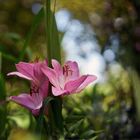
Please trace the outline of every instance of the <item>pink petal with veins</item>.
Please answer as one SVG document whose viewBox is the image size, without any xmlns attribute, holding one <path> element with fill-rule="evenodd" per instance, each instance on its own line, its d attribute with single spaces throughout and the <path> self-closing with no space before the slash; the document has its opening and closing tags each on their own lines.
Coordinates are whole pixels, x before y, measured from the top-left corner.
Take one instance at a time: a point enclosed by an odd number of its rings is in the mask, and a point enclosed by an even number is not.
<svg viewBox="0 0 140 140">
<path fill-rule="evenodd" d="M 80 92 L 82 90 L 88 85 L 92 82 L 96 80 L 98 78 L 96 76 L 92 75 L 86 75 L 85 74 L 86 78 L 83 82 L 77 89 L 75 92 Z"/>
<path fill-rule="evenodd" d="M 54 59 L 52 61 L 52 65 L 54 69 L 54 72 L 55 70 L 58 74 L 59 75 L 63 76 L 61 75 L 63 75 L 63 70 L 59 62 Z"/>
<path fill-rule="evenodd" d="M 11 72 L 6 75 L 8 76 L 15 75 L 28 80 L 34 80 L 30 77 L 26 77 L 28 76 L 21 74 L 23 73 L 15 72 Z"/>
<path fill-rule="evenodd" d="M 42 69 L 43 73 L 47 76 L 49 80 L 55 87 L 60 88 L 58 80 L 58 76 L 57 76 L 55 71 L 52 69 L 48 67 L 42 67 Z"/>
<path fill-rule="evenodd" d="M 34 76 L 33 69 L 34 64 L 33 63 L 19 62 L 20 63 L 16 64 L 16 67 L 17 71 L 28 77 L 30 77 L 32 80 Z"/>
<path fill-rule="evenodd" d="M 87 77 L 85 76 L 81 76 L 81 77 L 75 80 L 71 81 L 69 81 L 69 82 L 65 84 L 65 88 L 64 89 L 68 91 L 70 92 L 68 93 L 75 93 L 75 92 L 80 85 L 84 82 Z"/>
<path fill-rule="evenodd" d="M 9 100 L 11 100 L 19 104 L 32 111 L 33 111 L 37 112 L 33 115 L 37 115 L 38 112 L 35 111 L 38 110 L 39 111 L 42 106 L 42 102 L 43 102 L 41 95 L 40 95 L 37 93 L 32 94 L 32 96 L 28 94 L 23 94 L 25 93 L 21 94 L 17 96 L 13 96 L 9 97 Z"/>
<path fill-rule="evenodd" d="M 44 99 L 48 96 L 48 89 L 49 81 L 47 80 L 43 81 L 41 82 L 43 83 L 40 83 L 39 93 L 41 94 Z"/>
<path fill-rule="evenodd" d="M 56 88 L 52 86 L 52 92 L 54 96 L 56 96 L 68 94 L 68 91 L 67 90 L 63 90 Z"/>
</svg>

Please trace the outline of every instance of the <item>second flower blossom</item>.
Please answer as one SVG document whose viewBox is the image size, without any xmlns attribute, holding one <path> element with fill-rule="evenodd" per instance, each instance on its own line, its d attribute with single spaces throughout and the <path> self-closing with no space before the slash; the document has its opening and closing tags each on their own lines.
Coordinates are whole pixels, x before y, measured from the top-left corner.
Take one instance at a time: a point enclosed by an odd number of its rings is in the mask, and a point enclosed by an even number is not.
<svg viewBox="0 0 140 140">
<path fill-rule="evenodd" d="M 43 65 L 42 69 L 43 73 L 47 76 L 49 80 L 52 85 L 52 92 L 54 96 L 67 95 L 80 92 L 82 90 L 89 84 L 97 79 L 98 78 L 94 75 L 86 75 L 80 76 L 79 71 L 78 64 L 75 62 L 71 61 L 67 61 L 62 68 L 59 62 L 53 59 L 52 62 L 52 67 L 54 68 L 50 68 L 44 65 Z"/>
</svg>

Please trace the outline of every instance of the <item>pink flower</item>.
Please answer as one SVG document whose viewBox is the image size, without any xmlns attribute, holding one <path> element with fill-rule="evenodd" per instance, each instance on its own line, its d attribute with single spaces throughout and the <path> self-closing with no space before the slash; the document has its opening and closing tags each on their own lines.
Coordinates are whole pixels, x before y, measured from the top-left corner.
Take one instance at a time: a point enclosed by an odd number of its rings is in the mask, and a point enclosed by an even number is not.
<svg viewBox="0 0 140 140">
<path fill-rule="evenodd" d="M 16 67 L 17 71 L 15 72 L 8 73 L 8 77 L 10 75 L 16 75 L 22 78 L 24 78 L 31 81 L 31 83 L 30 94 L 27 93 L 23 93 L 17 96 L 11 96 L 9 99 L 25 107 L 31 111 L 34 115 L 38 115 L 41 107 L 42 107 L 43 103 L 43 100 L 47 97 L 48 93 L 48 83 L 49 83 L 48 79 L 43 73 L 41 70 L 42 65 L 43 66 L 47 66 L 47 61 L 43 61 L 45 62 L 39 62 L 29 63 L 21 62 L 17 64 L 16 63 Z"/>
<path fill-rule="evenodd" d="M 43 65 L 42 70 L 44 73 L 48 78 L 52 85 L 52 92 L 54 96 L 65 95 L 70 94 L 77 93 L 83 90 L 86 86 L 92 82 L 97 79 L 95 75 L 85 75 L 81 76 L 79 75 L 79 71 L 78 64 L 75 62 L 69 61 L 68 60 L 62 68 L 61 66 L 56 60 L 52 60 L 52 65 L 53 69 Z"/>
</svg>

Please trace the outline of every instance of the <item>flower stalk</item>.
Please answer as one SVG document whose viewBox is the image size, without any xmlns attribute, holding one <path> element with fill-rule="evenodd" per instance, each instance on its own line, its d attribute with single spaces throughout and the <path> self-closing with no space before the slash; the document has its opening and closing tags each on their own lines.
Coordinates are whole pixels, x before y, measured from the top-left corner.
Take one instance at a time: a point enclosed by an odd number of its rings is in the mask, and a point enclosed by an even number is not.
<svg viewBox="0 0 140 140">
<path fill-rule="evenodd" d="M 56 25 L 56 23 L 55 19 L 54 14 L 51 10 L 51 0 L 45 0 L 44 5 L 45 18 L 45 22 L 46 40 L 46 44 L 47 52 L 48 64 L 51 68 L 51 60 L 55 58 L 57 60 L 60 62 L 61 61 L 60 48 L 58 33 Z M 63 126 L 62 109 L 62 99 L 60 97 L 56 97 L 55 100 L 50 102 L 49 109 L 49 115 L 48 113 L 49 121 L 50 125 L 52 134 L 54 136 L 57 129 L 62 135 L 63 131 Z M 51 83 L 49 83 L 49 96 L 53 96 L 51 88 Z"/>
</svg>

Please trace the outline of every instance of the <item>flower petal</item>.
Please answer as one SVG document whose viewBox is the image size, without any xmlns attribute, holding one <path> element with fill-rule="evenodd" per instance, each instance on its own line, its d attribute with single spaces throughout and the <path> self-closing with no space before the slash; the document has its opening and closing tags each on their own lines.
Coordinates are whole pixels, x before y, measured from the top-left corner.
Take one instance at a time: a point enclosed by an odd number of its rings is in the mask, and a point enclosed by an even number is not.
<svg viewBox="0 0 140 140">
<path fill-rule="evenodd" d="M 67 77 L 67 81 L 70 80 L 74 80 L 78 78 L 79 76 L 79 70 L 77 62 L 73 61 L 68 61 L 64 64 L 67 65 L 68 65 L 70 70 L 72 71 L 72 74 Z"/>
<path fill-rule="evenodd" d="M 37 110 L 30 110 L 32 111 L 32 115 L 33 114 L 36 116 L 38 116 L 40 111 L 40 109 L 35 109 Z"/>
<path fill-rule="evenodd" d="M 17 64 L 16 63 L 16 67 L 18 71 L 19 72 L 28 77 L 32 79 L 33 79 L 34 76 L 33 69 L 34 64 L 32 63 L 21 62 Z"/>
<path fill-rule="evenodd" d="M 53 59 L 52 60 L 52 65 L 54 69 L 58 74 L 59 75 L 61 76 L 63 74 L 63 70 L 60 64 L 57 60 Z"/>
<path fill-rule="evenodd" d="M 80 92 L 82 90 L 89 84 L 97 79 L 98 78 L 94 75 L 86 75 L 85 74 L 86 78 L 83 82 L 78 88 L 76 91 L 76 92 Z"/>
<path fill-rule="evenodd" d="M 35 110 L 39 110 L 42 106 L 42 100 L 41 95 L 40 97 L 38 93 L 33 93 L 32 95 L 34 96 L 32 96 L 28 94 L 23 94 L 25 93 L 21 94 L 18 96 L 13 96 L 9 97 L 9 100 L 11 100 L 19 104 L 32 111 Z M 36 115 L 35 113 L 34 115 Z"/>
<path fill-rule="evenodd" d="M 66 94 L 68 94 L 68 91 L 64 90 L 58 89 L 52 86 L 52 92 L 54 96 L 58 96 Z"/>
<path fill-rule="evenodd" d="M 45 80 L 40 83 L 39 93 L 42 95 L 43 98 L 46 98 L 48 94 L 48 89 L 49 83 L 48 79 Z"/>
<path fill-rule="evenodd" d="M 76 92 L 77 88 L 84 82 L 87 77 L 88 76 L 81 76 L 81 77 L 75 80 L 68 82 L 65 84 L 65 88 L 64 89 L 68 91 L 70 92 L 68 93 L 72 93 Z"/>
<path fill-rule="evenodd" d="M 48 78 L 52 85 L 53 84 L 55 87 L 60 88 L 58 80 L 58 76 L 56 74 L 54 70 L 48 67 L 44 67 L 46 66 L 42 67 L 42 70 L 43 72 Z"/>
<path fill-rule="evenodd" d="M 33 70 L 34 79 L 34 83 L 37 85 L 41 85 L 38 83 L 42 82 L 43 78 L 44 80 L 44 74 L 41 69 L 41 68 L 43 64 L 42 62 L 36 62 L 38 63 L 34 63 Z"/>
<path fill-rule="evenodd" d="M 47 59 L 46 61 L 40 62 L 35 62 L 33 68 L 34 77 L 39 81 L 43 81 L 41 80 L 44 79 L 44 74 L 41 69 L 41 67 L 46 66 L 48 66 Z"/>
<path fill-rule="evenodd" d="M 8 76 L 15 75 L 20 77 L 23 78 L 27 79 L 28 80 L 34 80 L 32 78 L 22 74 L 23 73 L 17 72 L 11 72 L 6 75 Z"/>
</svg>

